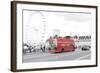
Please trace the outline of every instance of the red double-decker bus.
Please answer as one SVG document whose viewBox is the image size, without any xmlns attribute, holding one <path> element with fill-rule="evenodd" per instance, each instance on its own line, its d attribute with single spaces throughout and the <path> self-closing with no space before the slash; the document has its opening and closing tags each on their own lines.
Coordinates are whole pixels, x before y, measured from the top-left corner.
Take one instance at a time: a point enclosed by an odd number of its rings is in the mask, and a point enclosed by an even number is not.
<svg viewBox="0 0 100 73">
<path fill-rule="evenodd" d="M 50 37 L 52 38 L 48 39 L 50 45 L 49 50 L 49 52 L 56 52 L 54 53 L 61 52 L 70 51 L 74 51 L 75 49 L 75 43 L 73 39 L 72 38 L 68 38 L 60 37 L 54 38 Z"/>
</svg>

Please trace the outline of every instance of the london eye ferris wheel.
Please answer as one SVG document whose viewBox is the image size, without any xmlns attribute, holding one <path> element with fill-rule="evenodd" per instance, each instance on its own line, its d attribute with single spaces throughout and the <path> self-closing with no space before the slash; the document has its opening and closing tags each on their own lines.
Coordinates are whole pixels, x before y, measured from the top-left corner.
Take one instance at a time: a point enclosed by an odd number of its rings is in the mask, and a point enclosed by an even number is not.
<svg viewBox="0 0 100 73">
<path fill-rule="evenodd" d="M 24 19 L 24 23 L 23 30 L 24 31 L 23 33 L 24 37 L 23 35 L 24 41 L 25 43 L 29 43 L 32 44 L 37 43 L 35 44 L 40 43 L 44 43 L 46 40 L 45 36 L 46 32 L 46 20 L 45 16 L 42 11 L 29 11 L 25 13 L 24 11 L 24 13 L 26 17 L 25 18 L 27 19 Z"/>
</svg>

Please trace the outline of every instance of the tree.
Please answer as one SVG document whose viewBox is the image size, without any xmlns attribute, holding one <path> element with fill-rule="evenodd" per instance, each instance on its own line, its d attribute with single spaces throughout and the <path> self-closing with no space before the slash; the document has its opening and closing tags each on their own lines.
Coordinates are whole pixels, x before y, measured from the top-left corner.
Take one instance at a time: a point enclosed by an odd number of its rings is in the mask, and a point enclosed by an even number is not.
<svg viewBox="0 0 100 73">
<path fill-rule="evenodd" d="M 71 38 L 71 36 L 65 36 L 65 38 Z"/>
<path fill-rule="evenodd" d="M 55 35 L 54 38 L 57 38 L 58 36 L 59 35 Z"/>
</svg>

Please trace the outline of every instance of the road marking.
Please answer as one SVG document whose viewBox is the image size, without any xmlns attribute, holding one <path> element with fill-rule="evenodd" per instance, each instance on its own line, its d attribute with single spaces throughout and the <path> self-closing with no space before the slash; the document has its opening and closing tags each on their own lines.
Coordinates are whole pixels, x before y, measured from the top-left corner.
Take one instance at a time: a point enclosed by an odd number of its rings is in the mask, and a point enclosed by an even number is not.
<svg viewBox="0 0 100 73">
<path fill-rule="evenodd" d="M 76 59 L 77 60 L 78 60 L 82 59 L 91 55 L 92 54 L 87 54 L 89 55 L 82 56 Z"/>
</svg>

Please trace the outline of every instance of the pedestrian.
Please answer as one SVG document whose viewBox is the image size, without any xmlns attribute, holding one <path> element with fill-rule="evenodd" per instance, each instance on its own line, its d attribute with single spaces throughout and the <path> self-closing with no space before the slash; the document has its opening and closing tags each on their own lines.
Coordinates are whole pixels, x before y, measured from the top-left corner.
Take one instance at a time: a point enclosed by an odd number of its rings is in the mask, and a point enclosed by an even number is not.
<svg viewBox="0 0 100 73">
<path fill-rule="evenodd" d="M 42 46 L 41 44 L 40 48 L 42 51 L 43 53 L 44 51 Z"/>
<path fill-rule="evenodd" d="M 45 53 L 45 47 L 44 45 L 43 50 Z"/>
</svg>

